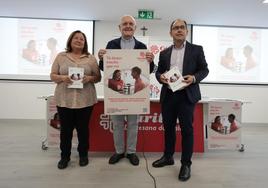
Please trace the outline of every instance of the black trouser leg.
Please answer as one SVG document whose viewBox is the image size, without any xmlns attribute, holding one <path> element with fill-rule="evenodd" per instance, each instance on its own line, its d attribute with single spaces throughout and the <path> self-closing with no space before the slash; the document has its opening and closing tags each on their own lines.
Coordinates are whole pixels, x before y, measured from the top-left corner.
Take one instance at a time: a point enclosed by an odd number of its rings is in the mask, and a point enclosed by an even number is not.
<svg viewBox="0 0 268 188">
<path fill-rule="evenodd" d="M 191 160 L 193 152 L 194 137 L 193 134 L 193 116 L 195 104 L 188 103 L 190 104 L 184 104 L 184 110 L 180 111 L 179 116 L 179 117 L 181 132 L 182 140 L 181 138 L 182 144 L 182 148 L 181 161 L 182 165 L 186 165 L 189 166 L 192 164 Z"/>
<path fill-rule="evenodd" d="M 193 151 L 193 125 L 192 127 L 193 119 L 193 115 L 195 104 L 189 102 L 186 91 L 182 90 L 183 91 L 177 91 L 173 93 L 171 90 L 168 90 L 166 94 L 165 99 L 162 103 L 162 109 L 163 121 L 165 129 L 165 151 L 164 155 L 168 157 L 173 155 L 175 151 L 176 137 L 176 122 L 178 118 L 181 130 L 182 142 L 182 146 L 181 163 L 187 165 L 191 165 L 191 159 Z"/>
<path fill-rule="evenodd" d="M 89 142 L 89 122 L 91 114 L 93 108 L 92 106 L 76 110 L 76 127 L 78 139 L 78 148 L 77 148 L 80 157 L 86 157 L 88 156 Z"/>
<path fill-rule="evenodd" d="M 177 114 L 173 104 L 173 100 L 170 100 L 170 98 L 167 100 L 161 105 L 162 111 L 164 129 L 165 147 L 164 152 L 164 156 L 168 158 L 172 157 L 175 151 L 176 137 L 176 128 Z"/>
<path fill-rule="evenodd" d="M 75 122 L 74 121 L 74 115 L 72 109 L 65 108 L 63 107 L 57 107 L 57 108 L 59 115 L 61 128 L 60 126 L 60 144 L 61 154 L 61 158 L 70 158 L 72 145 L 72 139 L 74 127 Z"/>
</svg>

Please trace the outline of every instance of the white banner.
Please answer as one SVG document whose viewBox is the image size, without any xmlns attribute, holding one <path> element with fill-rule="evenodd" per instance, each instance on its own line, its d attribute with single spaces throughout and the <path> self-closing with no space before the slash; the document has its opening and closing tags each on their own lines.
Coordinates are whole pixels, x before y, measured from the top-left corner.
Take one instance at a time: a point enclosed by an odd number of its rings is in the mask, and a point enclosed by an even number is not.
<svg viewBox="0 0 268 188">
<path fill-rule="evenodd" d="M 224 101 L 216 102 L 212 101 L 214 102 L 209 102 L 208 109 L 208 120 L 207 124 L 208 136 L 208 149 L 238 149 L 241 145 L 241 107 L 242 103 L 238 101 Z"/>
</svg>

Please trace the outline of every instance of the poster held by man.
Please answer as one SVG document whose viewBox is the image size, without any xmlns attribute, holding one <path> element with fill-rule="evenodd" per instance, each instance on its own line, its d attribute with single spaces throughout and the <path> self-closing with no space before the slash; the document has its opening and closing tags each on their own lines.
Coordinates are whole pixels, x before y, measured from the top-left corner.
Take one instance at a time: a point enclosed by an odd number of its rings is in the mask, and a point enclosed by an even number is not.
<svg viewBox="0 0 268 188">
<path fill-rule="evenodd" d="M 115 115 L 124 114 L 146 114 L 150 113 L 149 82 L 149 63 L 147 62 L 145 54 L 146 54 L 147 50 L 107 50 L 107 52 L 104 56 L 104 102 L 105 114 Z"/>
</svg>

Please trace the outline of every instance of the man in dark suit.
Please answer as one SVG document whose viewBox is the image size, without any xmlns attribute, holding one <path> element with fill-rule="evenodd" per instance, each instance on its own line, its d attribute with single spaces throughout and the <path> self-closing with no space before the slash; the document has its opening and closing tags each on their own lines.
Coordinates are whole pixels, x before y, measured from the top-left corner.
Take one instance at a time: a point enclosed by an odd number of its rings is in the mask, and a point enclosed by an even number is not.
<svg viewBox="0 0 268 188">
<path fill-rule="evenodd" d="M 165 132 L 165 142 L 164 155 L 159 159 L 152 163 L 153 167 L 162 167 L 168 165 L 173 165 L 174 163 L 173 155 L 175 151 L 176 135 L 176 122 L 178 117 L 181 130 L 182 139 L 182 143 L 181 166 L 178 178 L 181 181 L 187 181 L 191 175 L 191 166 L 192 162 L 191 159 L 193 151 L 193 125 L 192 127 L 194 109 L 197 102 L 201 99 L 201 95 L 199 87 L 199 82 L 205 78 L 209 73 L 202 46 L 193 45 L 186 41 L 186 37 L 188 33 L 187 24 L 184 20 L 176 19 L 178 20 L 173 21 L 170 27 L 170 34 L 173 39 L 174 44 L 160 53 L 158 68 L 156 72 L 156 78 L 162 85 L 160 97 L 161 107 Z M 183 89 L 173 92 L 168 85 L 168 79 L 165 75 L 165 73 L 174 67 L 178 67 L 183 76 L 186 85 Z"/>
<path fill-rule="evenodd" d="M 121 159 L 125 157 L 124 131 L 124 126 L 125 118 L 127 121 L 127 139 L 126 156 L 129 160 L 132 165 L 139 165 L 139 159 L 136 153 L 136 148 L 138 128 L 138 115 L 112 115 L 111 120 L 113 124 L 113 134 L 114 144 L 116 152 L 111 156 L 109 160 L 109 164 L 115 164 Z M 134 37 L 134 33 L 136 29 L 136 20 L 131 16 L 127 15 L 122 17 L 120 22 L 119 29 L 121 33 L 121 37 L 113 40 L 109 41 L 105 49 L 147 49 L 146 45 L 139 41 Z M 154 61 L 153 63 L 154 55 L 150 52 L 146 52 L 146 58 L 150 66 L 150 74 L 154 68 Z M 100 49 L 98 55 L 100 60 L 99 65 L 100 69 L 103 70 L 103 56 L 107 51 L 104 49 Z"/>
</svg>

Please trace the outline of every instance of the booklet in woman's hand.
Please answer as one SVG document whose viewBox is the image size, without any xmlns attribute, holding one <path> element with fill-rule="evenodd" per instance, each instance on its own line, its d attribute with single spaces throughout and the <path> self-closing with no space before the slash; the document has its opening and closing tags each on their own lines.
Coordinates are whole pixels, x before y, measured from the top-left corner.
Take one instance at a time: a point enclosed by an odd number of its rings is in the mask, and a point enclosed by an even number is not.
<svg viewBox="0 0 268 188">
<path fill-rule="evenodd" d="M 83 88 L 83 84 L 82 82 L 84 75 L 84 68 L 74 67 L 69 67 L 68 74 L 73 82 L 72 84 L 68 85 L 68 88 L 81 88 L 79 89 Z"/>
</svg>

